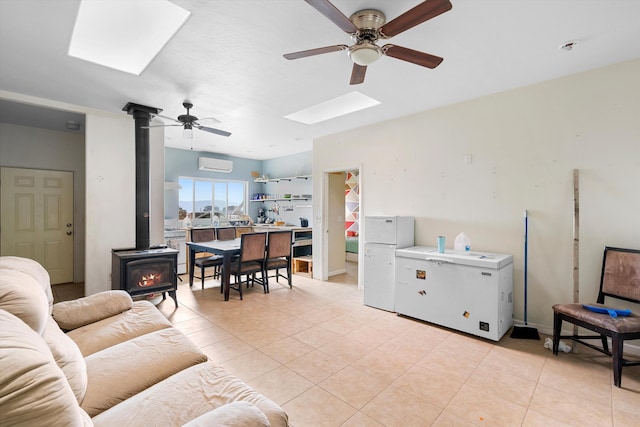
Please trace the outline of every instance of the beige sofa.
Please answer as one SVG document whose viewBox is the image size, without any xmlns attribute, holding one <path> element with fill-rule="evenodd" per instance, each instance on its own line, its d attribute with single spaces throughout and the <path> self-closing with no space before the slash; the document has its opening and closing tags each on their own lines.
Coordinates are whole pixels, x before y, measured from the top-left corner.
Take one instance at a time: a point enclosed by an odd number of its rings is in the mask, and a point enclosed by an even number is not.
<svg viewBox="0 0 640 427">
<path fill-rule="evenodd" d="M 133 301 L 125 291 L 110 291 L 71 301 L 54 304 L 48 275 L 45 269 L 35 261 L 16 257 L 0 257 L 0 425 L 49 426 L 250 426 L 288 426 L 288 416 L 277 404 L 258 393 L 214 363 L 183 334 L 179 331 L 148 301 Z"/>
</svg>

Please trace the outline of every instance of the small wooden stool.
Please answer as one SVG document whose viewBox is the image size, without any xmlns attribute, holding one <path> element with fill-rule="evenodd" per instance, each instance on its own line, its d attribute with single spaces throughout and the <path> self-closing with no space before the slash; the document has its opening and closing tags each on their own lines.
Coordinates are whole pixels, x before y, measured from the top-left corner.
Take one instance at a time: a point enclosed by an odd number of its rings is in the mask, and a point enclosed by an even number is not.
<svg viewBox="0 0 640 427">
<path fill-rule="evenodd" d="M 304 256 L 298 257 L 293 258 L 293 273 L 301 273 L 305 274 L 312 275 L 313 261 L 311 256 Z"/>
</svg>

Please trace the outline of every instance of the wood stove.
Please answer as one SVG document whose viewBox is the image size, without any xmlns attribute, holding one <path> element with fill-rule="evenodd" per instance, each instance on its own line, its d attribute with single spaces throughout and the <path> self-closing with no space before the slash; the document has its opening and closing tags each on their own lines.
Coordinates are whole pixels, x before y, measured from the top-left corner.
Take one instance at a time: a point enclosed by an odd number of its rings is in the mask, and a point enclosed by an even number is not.
<svg viewBox="0 0 640 427">
<path fill-rule="evenodd" d="M 150 199 L 149 180 L 150 163 L 149 146 L 149 126 L 152 115 L 156 115 L 163 110 L 129 102 L 122 110 L 133 116 L 135 123 L 136 206 L 135 210 L 136 220 L 136 247 L 129 249 L 112 249 L 112 289 L 126 290 L 131 296 L 161 293 L 165 300 L 167 291 L 174 300 L 176 308 L 178 306 L 176 293 L 177 287 L 177 258 L 179 251 L 165 246 L 150 247 L 149 212 Z"/>
<path fill-rule="evenodd" d="M 177 259 L 178 251 L 171 248 L 159 247 L 146 250 L 128 249 L 112 249 L 112 289 L 119 289 L 127 291 L 131 296 L 146 295 L 157 293 L 161 293 L 166 300 L 166 292 L 173 298 L 177 308 Z"/>
</svg>

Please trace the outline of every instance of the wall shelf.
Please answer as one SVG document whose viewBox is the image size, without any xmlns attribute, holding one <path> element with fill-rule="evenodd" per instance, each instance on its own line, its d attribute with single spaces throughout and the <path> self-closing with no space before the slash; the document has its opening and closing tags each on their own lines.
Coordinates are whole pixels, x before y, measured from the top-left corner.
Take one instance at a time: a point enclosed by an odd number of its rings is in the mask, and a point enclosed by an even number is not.
<svg viewBox="0 0 640 427">
<path fill-rule="evenodd" d="M 276 202 L 280 202 L 284 201 L 288 202 L 295 201 L 304 201 L 313 200 L 310 198 L 270 198 L 266 199 L 253 199 L 249 201 L 252 202 L 270 202 L 268 201 Z"/>
<path fill-rule="evenodd" d="M 271 178 L 261 177 L 255 179 L 254 182 L 259 183 L 276 182 L 285 181 L 290 182 L 294 180 L 306 180 L 310 179 L 313 175 L 299 175 L 295 176 L 289 177 Z"/>
</svg>

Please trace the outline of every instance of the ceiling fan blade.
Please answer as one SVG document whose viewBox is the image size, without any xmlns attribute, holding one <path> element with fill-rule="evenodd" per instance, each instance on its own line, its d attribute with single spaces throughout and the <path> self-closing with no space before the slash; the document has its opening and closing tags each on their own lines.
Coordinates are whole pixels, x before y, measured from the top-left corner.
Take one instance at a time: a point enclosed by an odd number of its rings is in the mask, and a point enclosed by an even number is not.
<svg viewBox="0 0 640 427">
<path fill-rule="evenodd" d="M 385 55 L 432 69 L 437 67 L 443 60 L 443 58 L 422 52 L 399 46 L 388 44 L 382 47 L 382 49 Z"/>
<path fill-rule="evenodd" d="M 452 9 L 452 3 L 448 0 L 426 0 L 382 26 L 379 31 L 383 38 L 389 38 L 399 34 L 413 27 L 437 16 Z"/>
<path fill-rule="evenodd" d="M 328 0 L 304 0 L 309 4 L 344 31 L 351 34 L 355 33 L 357 31 L 357 27 L 338 9 Z"/>
<path fill-rule="evenodd" d="M 211 133 L 227 137 L 231 135 L 231 133 L 226 131 L 214 128 L 202 126 L 195 125 L 195 127 L 201 130 Z"/>
<path fill-rule="evenodd" d="M 362 66 L 354 63 L 351 76 L 350 85 L 354 85 L 363 83 L 364 81 L 367 68 L 367 66 Z"/>
<path fill-rule="evenodd" d="M 182 123 L 179 121 L 175 118 L 170 117 L 158 114 L 156 114 L 155 117 L 158 117 L 173 121 L 173 122 Z"/>
<path fill-rule="evenodd" d="M 296 59 L 327 53 L 348 49 L 348 45 L 336 45 L 334 46 L 330 46 L 302 51 L 285 54 L 283 55 L 285 59 L 291 60 Z"/>
<path fill-rule="evenodd" d="M 202 125 L 203 121 L 204 122 L 208 124 L 215 124 L 220 123 L 220 120 L 217 119 L 213 117 L 209 117 L 205 118 L 200 118 L 196 121 L 192 122 L 197 125 Z"/>
<path fill-rule="evenodd" d="M 185 125 L 181 124 L 170 124 L 166 125 L 152 125 L 139 127 L 142 129 L 146 129 L 158 127 L 170 127 L 177 126 L 182 127 Z"/>
</svg>

